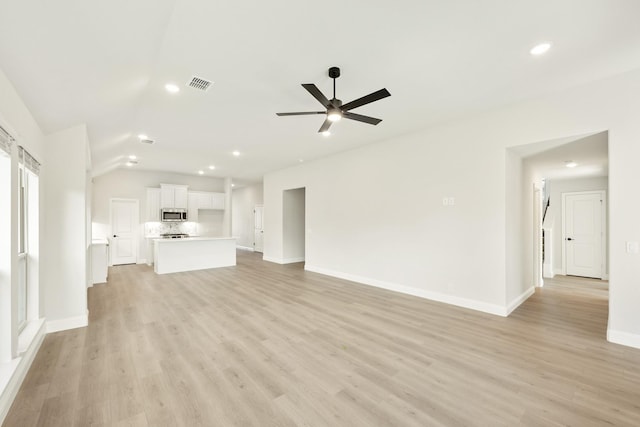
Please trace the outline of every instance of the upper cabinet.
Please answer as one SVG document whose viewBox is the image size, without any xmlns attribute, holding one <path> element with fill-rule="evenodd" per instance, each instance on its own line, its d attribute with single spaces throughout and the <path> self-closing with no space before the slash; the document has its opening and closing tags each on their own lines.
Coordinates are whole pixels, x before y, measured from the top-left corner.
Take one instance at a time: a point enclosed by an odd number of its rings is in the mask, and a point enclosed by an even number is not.
<svg viewBox="0 0 640 427">
<path fill-rule="evenodd" d="M 160 202 L 161 190 L 158 188 L 147 188 L 147 202 L 146 207 L 147 217 L 146 221 L 153 222 L 160 222 Z"/>
<path fill-rule="evenodd" d="M 189 221 L 198 222 L 198 209 L 207 209 L 224 210 L 225 202 L 225 193 L 220 193 L 197 191 L 192 191 L 188 193 L 188 215 Z"/>
<path fill-rule="evenodd" d="M 173 208 L 188 209 L 188 185 L 160 184 L 160 208 Z"/>
</svg>

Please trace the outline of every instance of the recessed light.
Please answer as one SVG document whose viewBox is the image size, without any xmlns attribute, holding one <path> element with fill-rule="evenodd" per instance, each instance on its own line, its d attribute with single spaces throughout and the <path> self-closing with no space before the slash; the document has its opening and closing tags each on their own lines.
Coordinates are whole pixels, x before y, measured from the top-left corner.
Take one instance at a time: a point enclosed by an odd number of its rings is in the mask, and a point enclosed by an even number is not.
<svg viewBox="0 0 640 427">
<path fill-rule="evenodd" d="M 322 135 L 326 137 L 330 136 L 331 134 L 331 132 L 327 130 L 328 131 L 325 131 L 321 132 Z"/>
<path fill-rule="evenodd" d="M 211 170 L 214 170 L 215 168 L 215 166 L 213 165 L 211 165 L 207 167 Z"/>
<path fill-rule="evenodd" d="M 165 89 L 170 93 L 176 93 L 180 91 L 180 89 L 177 85 L 170 83 L 165 85 Z"/>
<path fill-rule="evenodd" d="M 304 159 L 299 159 L 297 160 L 301 163 L 304 162 Z"/>
<path fill-rule="evenodd" d="M 135 155 L 130 155 L 127 157 L 131 160 L 136 160 L 137 158 L 137 156 Z"/>
<path fill-rule="evenodd" d="M 236 157 L 240 156 L 240 152 L 236 150 L 237 151 L 234 151 L 232 152 L 233 156 L 237 156 Z"/>
<path fill-rule="evenodd" d="M 235 187 L 235 184 L 232 183 L 231 186 L 234 187 Z"/>
<path fill-rule="evenodd" d="M 203 170 L 199 170 L 198 173 L 199 175 L 203 175 L 204 173 L 204 171 Z"/>
<path fill-rule="evenodd" d="M 577 163 L 573 161 L 569 160 L 567 161 L 565 161 L 565 166 L 569 168 L 573 168 L 577 166 Z"/>
<path fill-rule="evenodd" d="M 144 140 L 148 139 L 148 136 L 145 134 L 139 134 L 138 137 L 140 140 Z"/>
<path fill-rule="evenodd" d="M 550 49 L 551 45 L 550 43 L 546 42 L 545 43 L 541 43 L 533 47 L 530 51 L 531 55 L 537 56 L 541 55 L 545 53 Z"/>
<path fill-rule="evenodd" d="M 126 162 L 126 166 L 130 167 L 134 165 L 134 163 L 132 162 Z"/>
</svg>

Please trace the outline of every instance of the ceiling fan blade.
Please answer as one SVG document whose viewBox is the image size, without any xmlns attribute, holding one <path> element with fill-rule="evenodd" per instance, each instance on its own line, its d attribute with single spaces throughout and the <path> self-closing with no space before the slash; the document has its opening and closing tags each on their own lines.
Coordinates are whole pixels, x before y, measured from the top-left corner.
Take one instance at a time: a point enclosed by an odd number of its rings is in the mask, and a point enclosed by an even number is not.
<svg viewBox="0 0 640 427">
<path fill-rule="evenodd" d="M 318 132 L 319 133 L 321 133 L 329 130 L 330 127 L 333 122 L 327 119 L 325 119 L 324 123 L 323 123 Z"/>
<path fill-rule="evenodd" d="M 326 111 L 320 111 L 316 112 L 292 112 L 280 113 L 276 113 L 277 116 L 288 116 L 305 115 L 309 115 L 326 114 Z"/>
<path fill-rule="evenodd" d="M 391 95 L 386 88 L 377 91 L 365 96 L 345 104 L 341 107 L 342 111 L 347 111 L 367 104 L 378 100 L 382 99 Z"/>
<path fill-rule="evenodd" d="M 343 112 L 343 116 L 344 118 L 358 121 L 374 125 L 376 125 L 382 121 L 383 120 L 367 116 L 357 114 L 350 112 Z"/>
<path fill-rule="evenodd" d="M 303 87 L 322 104 L 325 108 L 328 108 L 333 105 L 331 103 L 314 84 L 302 84 Z"/>
</svg>

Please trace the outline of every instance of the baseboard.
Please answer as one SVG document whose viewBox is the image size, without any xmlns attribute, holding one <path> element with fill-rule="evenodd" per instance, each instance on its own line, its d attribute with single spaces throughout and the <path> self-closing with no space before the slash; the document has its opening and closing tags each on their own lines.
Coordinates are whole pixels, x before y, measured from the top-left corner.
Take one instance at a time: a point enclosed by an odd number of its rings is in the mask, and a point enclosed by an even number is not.
<svg viewBox="0 0 640 427">
<path fill-rule="evenodd" d="M 564 270 L 561 268 L 557 268 L 553 269 L 553 275 L 565 275 Z"/>
<path fill-rule="evenodd" d="M 607 332 L 607 340 L 610 342 L 622 345 L 640 349 L 640 334 L 633 334 L 625 332 L 608 329 Z"/>
<path fill-rule="evenodd" d="M 147 260 L 145 259 L 138 259 L 136 263 L 137 264 L 147 264 Z"/>
<path fill-rule="evenodd" d="M 250 247 L 243 246 L 237 245 L 236 246 L 236 247 L 238 250 L 242 250 L 247 251 L 254 252 L 254 248 Z"/>
<path fill-rule="evenodd" d="M 549 264 L 543 264 L 543 278 L 552 278 L 555 276 L 554 271 L 551 265 Z"/>
<path fill-rule="evenodd" d="M 522 294 L 515 298 L 512 302 L 508 304 L 507 309 L 507 316 L 510 314 L 518 307 L 523 303 L 532 295 L 535 293 L 535 289 L 533 286 L 523 292 Z"/>
<path fill-rule="evenodd" d="M 355 282 L 388 290 L 419 297 L 435 301 L 453 305 L 495 315 L 506 317 L 508 314 L 506 307 L 498 305 L 436 292 L 423 290 L 388 282 L 331 270 L 306 264 L 305 270 Z"/>
<path fill-rule="evenodd" d="M 0 364 L 0 425 L 3 423 L 16 396 L 32 363 L 44 339 L 45 333 L 45 322 L 42 321 L 35 335 L 21 356 L 5 364 Z"/>
<path fill-rule="evenodd" d="M 84 315 L 62 319 L 47 321 L 46 324 L 46 329 L 47 333 L 51 333 L 56 332 L 88 326 L 88 309 L 86 315 Z"/>
<path fill-rule="evenodd" d="M 263 255 L 263 260 L 266 261 L 275 263 L 280 264 L 288 264 L 293 263 L 304 262 L 305 258 L 303 257 L 291 258 L 282 258 L 284 259 L 270 257 L 266 256 Z"/>
</svg>

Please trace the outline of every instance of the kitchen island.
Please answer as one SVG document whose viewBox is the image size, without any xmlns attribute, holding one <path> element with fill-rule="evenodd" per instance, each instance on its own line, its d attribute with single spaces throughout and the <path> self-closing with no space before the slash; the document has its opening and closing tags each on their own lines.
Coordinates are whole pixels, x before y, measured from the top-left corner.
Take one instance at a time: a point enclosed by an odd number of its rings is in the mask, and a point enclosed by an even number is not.
<svg viewBox="0 0 640 427">
<path fill-rule="evenodd" d="M 154 271 L 158 274 L 162 274 L 232 266 L 236 266 L 236 238 L 232 237 L 187 237 L 189 238 L 169 239 L 158 238 L 153 240 L 154 250 Z"/>
</svg>

